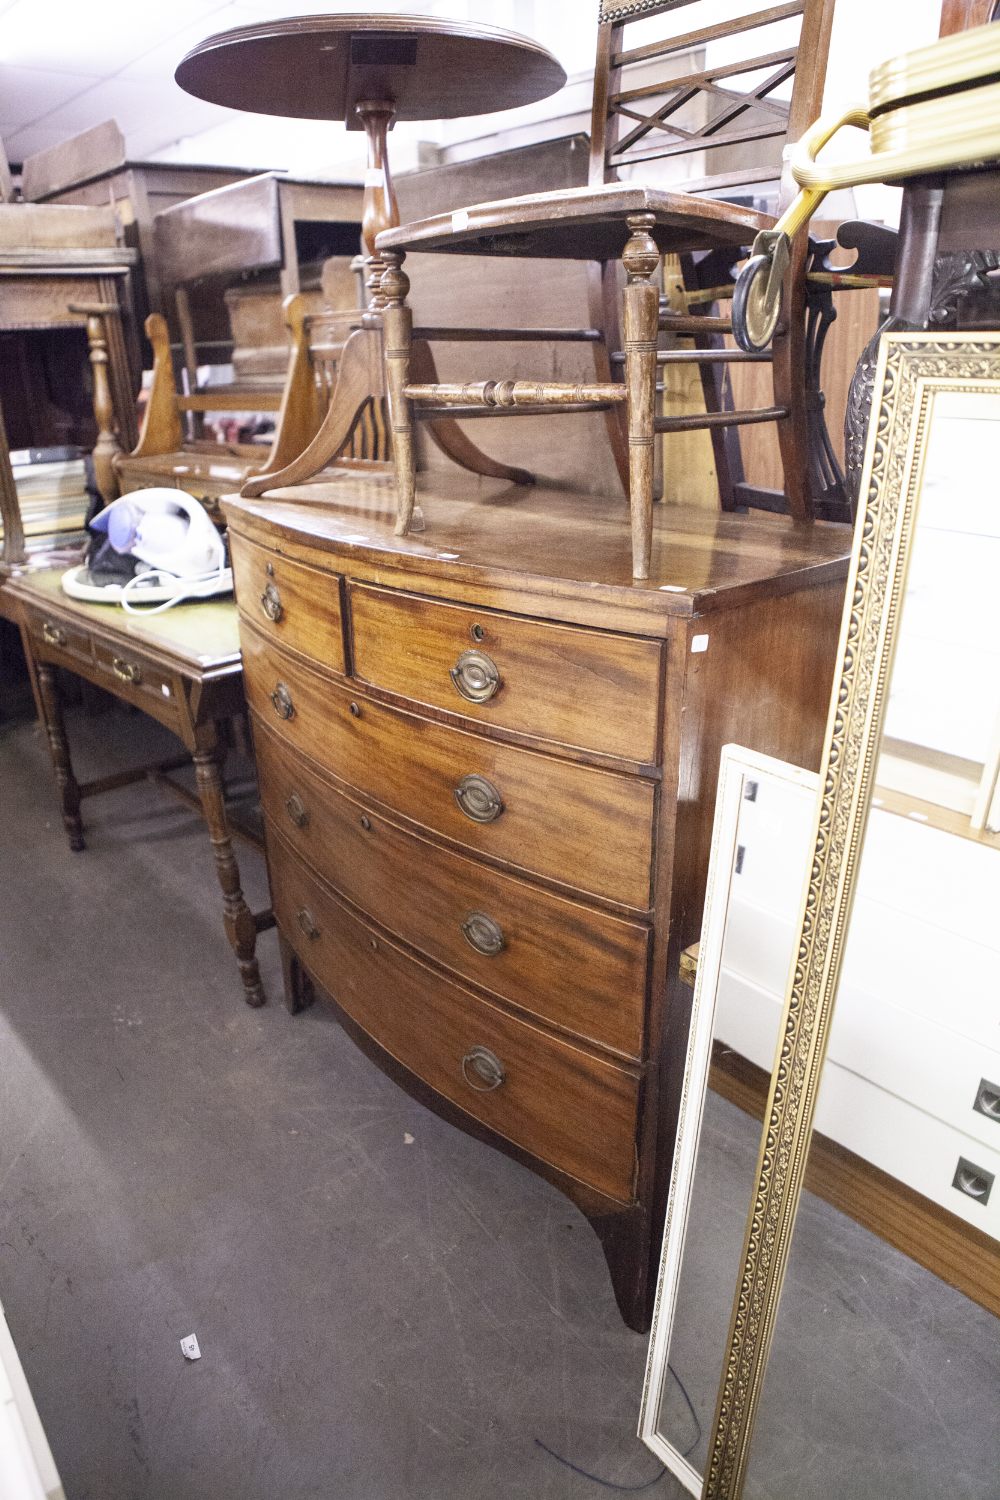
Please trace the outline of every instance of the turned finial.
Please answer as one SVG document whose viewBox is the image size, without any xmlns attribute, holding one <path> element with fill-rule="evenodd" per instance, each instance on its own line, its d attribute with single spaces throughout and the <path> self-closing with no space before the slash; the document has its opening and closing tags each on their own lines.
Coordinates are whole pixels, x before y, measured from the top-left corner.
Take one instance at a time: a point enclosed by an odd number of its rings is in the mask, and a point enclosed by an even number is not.
<svg viewBox="0 0 1000 1500">
<path fill-rule="evenodd" d="M 646 280 L 654 274 L 660 262 L 660 252 L 650 232 L 655 224 L 655 216 L 647 213 L 628 216 L 626 221 L 631 233 L 622 255 L 622 260 L 629 282 Z"/>
<path fill-rule="evenodd" d="M 405 301 L 410 289 L 410 281 L 402 267 L 403 253 L 389 251 L 384 253 L 385 268 L 382 272 L 379 289 L 381 298 L 386 305 L 400 305 Z"/>
</svg>

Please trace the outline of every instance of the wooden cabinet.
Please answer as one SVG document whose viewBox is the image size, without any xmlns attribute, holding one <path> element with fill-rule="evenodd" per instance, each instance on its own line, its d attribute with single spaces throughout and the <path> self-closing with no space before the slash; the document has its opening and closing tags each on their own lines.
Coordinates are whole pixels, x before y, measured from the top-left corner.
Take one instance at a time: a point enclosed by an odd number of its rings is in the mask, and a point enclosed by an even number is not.
<svg viewBox="0 0 1000 1500">
<path fill-rule="evenodd" d="M 627 521 L 620 504 L 544 489 L 516 492 L 455 477 L 424 496 L 425 532 L 396 539 L 392 481 L 347 475 L 297 491 L 226 503 L 268 839 L 269 865 L 291 1009 L 322 990 L 366 1052 L 429 1106 L 544 1174 L 584 1209 L 602 1239 L 622 1313 L 633 1327 L 647 1327 L 671 1156 L 687 992 L 676 980 L 678 952 L 698 934 L 720 747 L 736 737 L 815 766 L 819 758 L 840 618 L 848 536 L 837 527 L 798 532 L 783 519 L 746 520 L 658 507 L 653 578 L 632 584 Z"/>
</svg>

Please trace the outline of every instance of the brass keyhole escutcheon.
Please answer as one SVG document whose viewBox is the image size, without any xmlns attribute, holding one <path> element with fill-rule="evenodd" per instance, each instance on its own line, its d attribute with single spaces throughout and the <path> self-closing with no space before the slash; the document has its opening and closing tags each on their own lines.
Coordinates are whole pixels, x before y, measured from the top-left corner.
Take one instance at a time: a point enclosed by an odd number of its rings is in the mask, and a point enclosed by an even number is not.
<svg viewBox="0 0 1000 1500">
<path fill-rule="evenodd" d="M 277 715 L 286 721 L 291 719 L 295 712 L 290 692 L 284 683 L 278 682 L 270 695 L 271 702 Z"/>
<path fill-rule="evenodd" d="M 349 705 L 349 710 L 352 716 L 359 719 L 362 715 L 362 710 L 359 704 L 355 701 L 351 701 Z"/>
<path fill-rule="evenodd" d="M 265 616 L 273 623 L 278 623 L 284 615 L 283 607 L 279 591 L 276 585 L 269 582 L 260 596 L 260 603 Z"/>
<path fill-rule="evenodd" d="M 366 815 L 362 814 L 360 820 L 361 827 L 366 831 L 370 831 L 372 826 L 370 818 Z"/>
<path fill-rule="evenodd" d="M 450 676 L 459 694 L 468 701 L 480 703 L 487 701 L 496 694 L 501 684 L 500 673 L 494 661 L 486 653 L 479 651 L 466 651 L 460 655 L 454 667 L 450 668 Z"/>
<path fill-rule="evenodd" d="M 496 820 L 504 810 L 503 801 L 497 788 L 485 778 L 479 775 L 473 774 L 462 778 L 454 792 L 455 798 L 462 812 L 473 821 L 486 824 Z"/>
<path fill-rule="evenodd" d="M 302 800 L 297 793 L 293 792 L 288 798 L 285 805 L 289 817 L 295 826 L 302 829 L 308 822 L 308 813 Z"/>
<path fill-rule="evenodd" d="M 319 930 L 311 913 L 307 908 L 301 908 L 297 913 L 297 921 L 300 928 L 307 937 L 312 940 L 317 939 L 319 935 Z"/>
<path fill-rule="evenodd" d="M 485 633 L 484 627 L 480 623 L 475 623 L 471 626 L 470 633 L 472 639 L 478 643 L 484 639 Z"/>
<path fill-rule="evenodd" d="M 504 946 L 504 936 L 500 925 L 491 917 L 484 913 L 476 911 L 468 913 L 461 925 L 462 933 L 471 947 L 484 956 L 493 957 L 500 953 Z"/>
<path fill-rule="evenodd" d="M 462 1059 L 461 1068 L 464 1079 L 471 1088 L 479 1092 L 489 1092 L 501 1086 L 505 1081 L 506 1076 L 504 1067 L 499 1058 L 488 1048 L 478 1045 L 471 1048 Z"/>
</svg>

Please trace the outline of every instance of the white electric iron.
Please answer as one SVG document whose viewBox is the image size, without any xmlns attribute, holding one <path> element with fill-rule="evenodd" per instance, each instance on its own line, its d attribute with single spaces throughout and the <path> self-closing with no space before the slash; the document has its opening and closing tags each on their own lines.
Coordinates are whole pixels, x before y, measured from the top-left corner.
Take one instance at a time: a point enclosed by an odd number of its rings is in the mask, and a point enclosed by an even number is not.
<svg viewBox="0 0 1000 1500">
<path fill-rule="evenodd" d="M 149 488 L 124 495 L 100 511 L 90 523 L 92 529 L 105 533 L 114 551 L 137 559 L 140 565 L 131 579 L 101 583 L 94 579 L 87 563 L 69 569 L 61 579 L 62 588 L 69 596 L 91 602 L 120 604 L 126 611 L 137 613 L 159 613 L 182 601 L 208 598 L 233 592 L 233 580 L 223 540 L 200 503 L 183 491 L 165 488 Z"/>
</svg>

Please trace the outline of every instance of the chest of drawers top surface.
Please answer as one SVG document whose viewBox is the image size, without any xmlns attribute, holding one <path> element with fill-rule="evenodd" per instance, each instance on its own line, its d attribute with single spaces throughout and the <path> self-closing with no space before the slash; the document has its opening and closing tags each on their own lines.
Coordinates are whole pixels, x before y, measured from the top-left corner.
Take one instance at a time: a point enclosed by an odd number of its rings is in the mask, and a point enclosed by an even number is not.
<svg viewBox="0 0 1000 1500">
<path fill-rule="evenodd" d="M 472 478 L 437 481 L 421 499 L 426 528 L 403 538 L 394 537 L 395 493 L 390 479 L 347 472 L 324 481 L 271 493 L 259 499 L 230 499 L 223 506 L 232 531 L 322 566 L 357 572 L 375 582 L 387 566 L 404 586 L 480 603 L 487 590 L 502 589 L 510 606 L 545 616 L 595 626 L 663 636 L 672 617 L 694 615 L 846 576 L 851 538 L 846 526 L 797 527 L 786 517 L 727 516 L 705 508 L 656 505 L 650 580 L 632 580 L 627 503 L 622 497 L 600 498 L 538 486 L 527 489 Z"/>
</svg>

